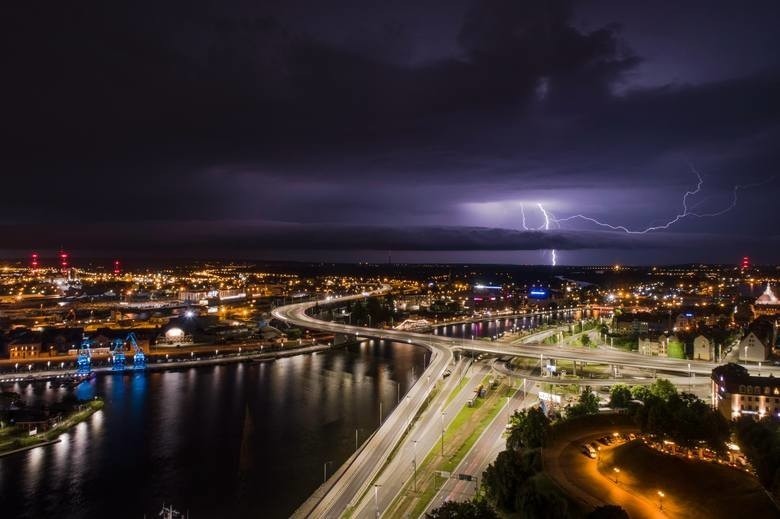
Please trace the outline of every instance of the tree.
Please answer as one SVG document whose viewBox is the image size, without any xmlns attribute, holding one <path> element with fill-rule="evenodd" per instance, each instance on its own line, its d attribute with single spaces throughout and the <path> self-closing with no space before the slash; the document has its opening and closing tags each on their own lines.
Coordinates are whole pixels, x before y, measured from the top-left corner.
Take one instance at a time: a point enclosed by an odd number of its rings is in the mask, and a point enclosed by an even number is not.
<svg viewBox="0 0 780 519">
<path fill-rule="evenodd" d="M 634 400 L 639 400 L 643 402 L 647 400 L 650 395 L 650 391 L 646 386 L 640 385 L 636 385 L 631 388 L 631 395 Z"/>
<path fill-rule="evenodd" d="M 581 339 L 580 339 L 583 346 L 587 347 L 591 344 L 591 340 L 588 334 L 586 333 L 584 334 L 582 334 Z"/>
<path fill-rule="evenodd" d="M 565 519 L 569 518 L 567 501 L 557 493 L 545 490 L 543 486 L 539 484 L 539 475 L 528 480 L 519 493 L 516 499 L 516 509 L 519 513 L 519 517 L 526 519 Z"/>
<path fill-rule="evenodd" d="M 518 510 L 520 491 L 529 479 L 539 470 L 541 465 L 539 450 L 529 450 L 522 452 L 506 450 L 499 453 L 495 461 L 489 465 L 483 473 L 483 482 L 487 499 L 497 507 L 511 512 Z"/>
<path fill-rule="evenodd" d="M 550 421 L 541 408 L 536 407 L 525 410 L 519 410 L 514 413 L 510 419 L 511 426 L 509 435 L 507 439 L 507 449 L 514 450 L 519 450 L 525 448 L 538 448 L 544 446 L 550 426 Z"/>
<path fill-rule="evenodd" d="M 611 388 L 610 397 L 610 407 L 615 408 L 623 408 L 627 407 L 632 399 L 632 393 L 628 386 L 624 384 L 616 384 Z"/>
<path fill-rule="evenodd" d="M 780 497 L 780 428 L 777 423 L 766 419 L 757 422 L 749 417 L 744 417 L 736 422 L 736 435 L 739 443 L 748 459 L 755 470 L 759 480 L 763 486 L 773 494 L 775 498 Z"/>
<path fill-rule="evenodd" d="M 599 405 L 599 401 L 597 395 L 593 393 L 591 386 L 586 386 L 581 394 L 580 394 L 578 403 L 570 407 L 567 413 L 567 417 L 571 418 L 598 413 Z"/>
<path fill-rule="evenodd" d="M 622 507 L 615 505 L 604 505 L 597 507 L 586 516 L 586 519 L 629 519 L 629 515 Z"/>
<path fill-rule="evenodd" d="M 429 517 L 433 519 L 498 519 L 498 516 L 485 500 L 474 500 L 462 502 L 448 501 L 441 506 L 431 511 Z"/>
<path fill-rule="evenodd" d="M 353 325 L 360 325 L 367 322 L 367 318 L 368 314 L 366 310 L 366 307 L 363 302 L 357 301 L 352 304 L 350 309 L 351 315 L 351 321 Z"/>
<path fill-rule="evenodd" d="M 677 395 L 677 390 L 673 383 L 666 379 L 661 379 L 659 378 L 649 386 L 649 392 L 662 400 L 667 401 L 674 395 Z"/>
<path fill-rule="evenodd" d="M 672 440 L 684 447 L 693 448 L 699 446 L 702 441 L 715 451 L 722 452 L 729 437 L 729 424 L 722 415 L 693 394 L 685 393 L 679 394 L 675 393 L 666 400 L 650 392 L 644 401 L 644 405 L 637 408 L 635 418 L 638 424 L 643 431 L 658 435 Z"/>
</svg>

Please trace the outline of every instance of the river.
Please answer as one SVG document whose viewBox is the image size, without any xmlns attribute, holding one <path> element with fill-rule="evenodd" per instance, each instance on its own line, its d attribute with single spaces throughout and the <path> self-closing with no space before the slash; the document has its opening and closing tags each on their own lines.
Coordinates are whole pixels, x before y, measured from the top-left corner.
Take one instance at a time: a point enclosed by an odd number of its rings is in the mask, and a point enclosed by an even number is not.
<svg viewBox="0 0 780 519">
<path fill-rule="evenodd" d="M 0 515 L 4 518 L 155 517 L 163 504 L 171 504 L 194 519 L 217 517 L 287 517 L 323 480 L 323 468 L 330 474 L 354 452 L 356 430 L 360 443 L 379 426 L 380 401 L 386 416 L 422 371 L 426 349 L 387 341 L 366 341 L 346 348 L 288 358 L 261 364 L 245 363 L 158 372 L 102 375 L 75 388 L 79 398 L 105 397 L 106 407 L 61 437 L 62 442 L 0 459 Z M 43 384 L 15 384 L 2 389 L 20 392 L 28 403 L 57 401 L 67 390 Z"/>
</svg>

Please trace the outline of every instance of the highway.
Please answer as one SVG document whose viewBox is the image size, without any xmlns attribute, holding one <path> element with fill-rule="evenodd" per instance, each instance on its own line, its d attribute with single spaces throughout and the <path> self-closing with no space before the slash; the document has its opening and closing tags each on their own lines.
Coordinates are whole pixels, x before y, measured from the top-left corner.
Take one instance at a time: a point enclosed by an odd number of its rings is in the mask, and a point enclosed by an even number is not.
<svg viewBox="0 0 780 519">
<path fill-rule="evenodd" d="M 415 425 L 401 443 L 396 455 L 378 479 L 378 487 L 376 496 L 371 493 L 365 495 L 353 509 L 353 516 L 360 518 L 376 517 L 377 504 L 381 514 L 386 511 L 403 489 L 405 484 L 413 480 L 415 458 L 419 465 L 431 451 L 440 456 L 442 429 L 446 430 L 466 403 L 489 370 L 484 364 L 469 365 L 470 363 L 465 362 L 460 364 L 458 372 L 453 372 L 451 386 L 448 390 L 439 392 L 429 411 Z M 467 369 L 468 381 L 448 403 L 450 393 L 454 390 L 460 376 Z"/>
<path fill-rule="evenodd" d="M 429 451 L 424 448 L 441 428 L 441 399 L 454 388 L 455 375 L 445 381 L 441 390 L 426 411 L 419 416 L 412 432 L 401 445 L 386 471 L 382 470 L 434 388 L 442 379 L 443 372 L 455 362 L 453 352 L 458 350 L 502 356 L 517 356 L 533 358 L 573 360 L 598 364 L 607 364 L 681 374 L 694 374 L 708 378 L 717 363 L 646 356 L 635 353 L 592 348 L 548 345 L 529 342 L 552 332 L 548 330 L 522 339 L 523 343 L 504 344 L 477 340 L 465 340 L 427 334 L 388 329 L 376 329 L 319 320 L 305 313 L 316 305 L 328 305 L 387 293 L 391 288 L 386 285 L 377 291 L 329 300 L 304 302 L 276 308 L 272 312 L 273 317 L 300 327 L 346 335 L 380 338 L 422 346 L 432 352 L 425 376 L 419 378 L 402 401 L 377 430 L 364 444 L 360 451 L 335 473 L 328 482 L 297 510 L 295 517 L 337 518 L 350 508 L 352 517 L 371 517 L 377 510 L 370 510 L 372 502 L 381 513 L 392 500 L 410 475 L 411 440 L 418 440 L 418 455 Z M 762 375 L 780 375 L 780 369 L 764 367 L 761 371 Z M 383 480 L 380 472 L 393 475 Z"/>
<path fill-rule="evenodd" d="M 331 478 L 330 484 L 323 494 L 307 501 L 294 515 L 304 517 L 332 518 L 339 517 L 352 503 L 354 498 L 365 494 L 412 421 L 453 359 L 452 351 L 429 335 L 388 330 L 374 330 L 374 335 L 422 346 L 432 351 L 427 371 L 428 376 L 420 378 L 411 388 L 404 399 L 386 419 L 376 432 L 365 442 L 359 453 L 355 456 Z M 349 335 L 365 334 L 365 328 L 317 320 L 307 315 L 306 310 L 314 306 L 317 302 L 304 302 L 274 309 L 273 316 L 299 326 Z M 362 298 L 363 294 L 339 299 L 340 302 Z M 382 294 L 390 288 L 386 286 L 372 294 Z"/>
<path fill-rule="evenodd" d="M 506 442 L 503 435 L 510 417 L 515 410 L 530 407 L 537 404 L 538 400 L 535 395 L 536 384 L 533 384 L 525 395 L 522 391 L 518 391 L 505 403 L 503 408 L 485 430 L 460 463 L 452 473 L 452 477 L 446 480 L 427 507 L 426 513 L 436 508 L 446 501 L 461 501 L 473 498 L 476 492 L 476 487 L 488 465 L 493 462 L 500 452 L 506 449 Z M 480 478 L 478 482 L 465 481 L 457 479 L 456 474 L 468 474 Z M 420 516 L 425 518 L 425 513 Z"/>
</svg>

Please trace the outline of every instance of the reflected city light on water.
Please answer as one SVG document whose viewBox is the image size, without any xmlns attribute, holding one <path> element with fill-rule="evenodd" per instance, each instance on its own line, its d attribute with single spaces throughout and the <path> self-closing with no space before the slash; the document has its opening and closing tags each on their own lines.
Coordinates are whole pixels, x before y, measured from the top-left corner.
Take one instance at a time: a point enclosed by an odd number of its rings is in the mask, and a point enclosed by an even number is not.
<svg viewBox="0 0 780 519">
<path fill-rule="evenodd" d="M 404 395 L 412 382 L 411 370 L 421 373 L 425 350 L 416 346 L 376 340 L 313 355 L 282 358 L 272 362 L 199 367 L 176 371 L 103 375 L 79 385 L 72 393 L 89 398 L 103 396 L 107 406 L 60 437 L 61 442 L 20 456 L 0 458 L 0 517 L 84 517 L 87 502 L 91 511 L 110 510 L 111 517 L 135 518 L 157 514 L 164 499 L 190 511 L 193 517 L 256 517 L 256 509 L 263 509 L 271 517 L 287 517 L 322 481 L 322 456 L 340 466 L 354 450 L 356 428 L 363 442 L 378 425 L 379 400 L 383 401 L 383 418 L 387 418 L 399 394 Z M 64 390 L 39 386 L 37 393 L 23 383 L 20 392 L 29 403 L 60 401 Z M 117 488 L 132 489 L 133 499 L 126 499 L 118 509 L 114 499 Z"/>
</svg>

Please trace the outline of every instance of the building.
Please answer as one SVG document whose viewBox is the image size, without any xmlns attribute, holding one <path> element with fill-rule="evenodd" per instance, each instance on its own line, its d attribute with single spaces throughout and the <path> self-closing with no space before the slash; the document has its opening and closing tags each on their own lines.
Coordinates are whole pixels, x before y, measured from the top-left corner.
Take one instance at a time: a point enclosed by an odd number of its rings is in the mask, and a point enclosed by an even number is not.
<svg viewBox="0 0 780 519">
<path fill-rule="evenodd" d="M 715 348 L 714 341 L 700 334 L 693 339 L 693 359 L 696 360 L 710 361 L 715 359 Z"/>
<path fill-rule="evenodd" d="M 762 295 L 758 297 L 755 303 L 758 305 L 766 306 L 769 305 L 780 305 L 780 302 L 773 292 L 769 283 L 767 283 L 766 289 Z"/>
<path fill-rule="evenodd" d="M 645 313 L 631 313 L 621 314 L 615 317 L 613 321 L 613 331 L 617 333 L 639 335 L 637 334 L 660 333 L 671 330 L 671 319 L 669 315 Z"/>
<path fill-rule="evenodd" d="M 780 301 L 773 292 L 769 283 L 767 283 L 766 289 L 756 300 L 752 307 L 753 312 L 755 316 L 770 315 L 780 314 Z"/>
<path fill-rule="evenodd" d="M 642 337 L 640 336 L 638 340 L 638 352 L 643 355 L 667 357 L 668 352 L 668 338 L 664 336 L 654 337 Z"/>
<path fill-rule="evenodd" d="M 41 333 L 26 331 L 14 338 L 9 342 L 9 358 L 13 360 L 20 360 L 38 358 L 41 354 L 42 348 Z"/>
<path fill-rule="evenodd" d="M 746 368 L 737 364 L 730 363 L 713 369 L 711 377 L 712 385 L 712 399 L 713 407 L 720 411 L 723 416 L 730 420 L 745 416 L 752 416 L 758 419 L 769 417 L 780 421 L 780 378 L 755 376 L 750 375 Z"/>
<path fill-rule="evenodd" d="M 776 324 L 765 318 L 754 321 L 749 327 L 747 332 L 740 342 L 739 347 L 739 361 L 745 361 L 760 362 L 766 360 L 771 352 L 776 339 Z"/>
<path fill-rule="evenodd" d="M 765 361 L 767 358 L 768 346 L 764 339 L 760 338 L 755 331 L 748 331 L 741 341 L 738 347 L 739 361 L 749 361 L 758 362 Z"/>
<path fill-rule="evenodd" d="M 243 289 L 235 288 L 227 289 L 195 290 L 183 289 L 179 291 L 178 299 L 183 302 L 197 304 L 208 304 L 209 301 L 228 301 L 246 298 L 246 293 Z"/>
</svg>

